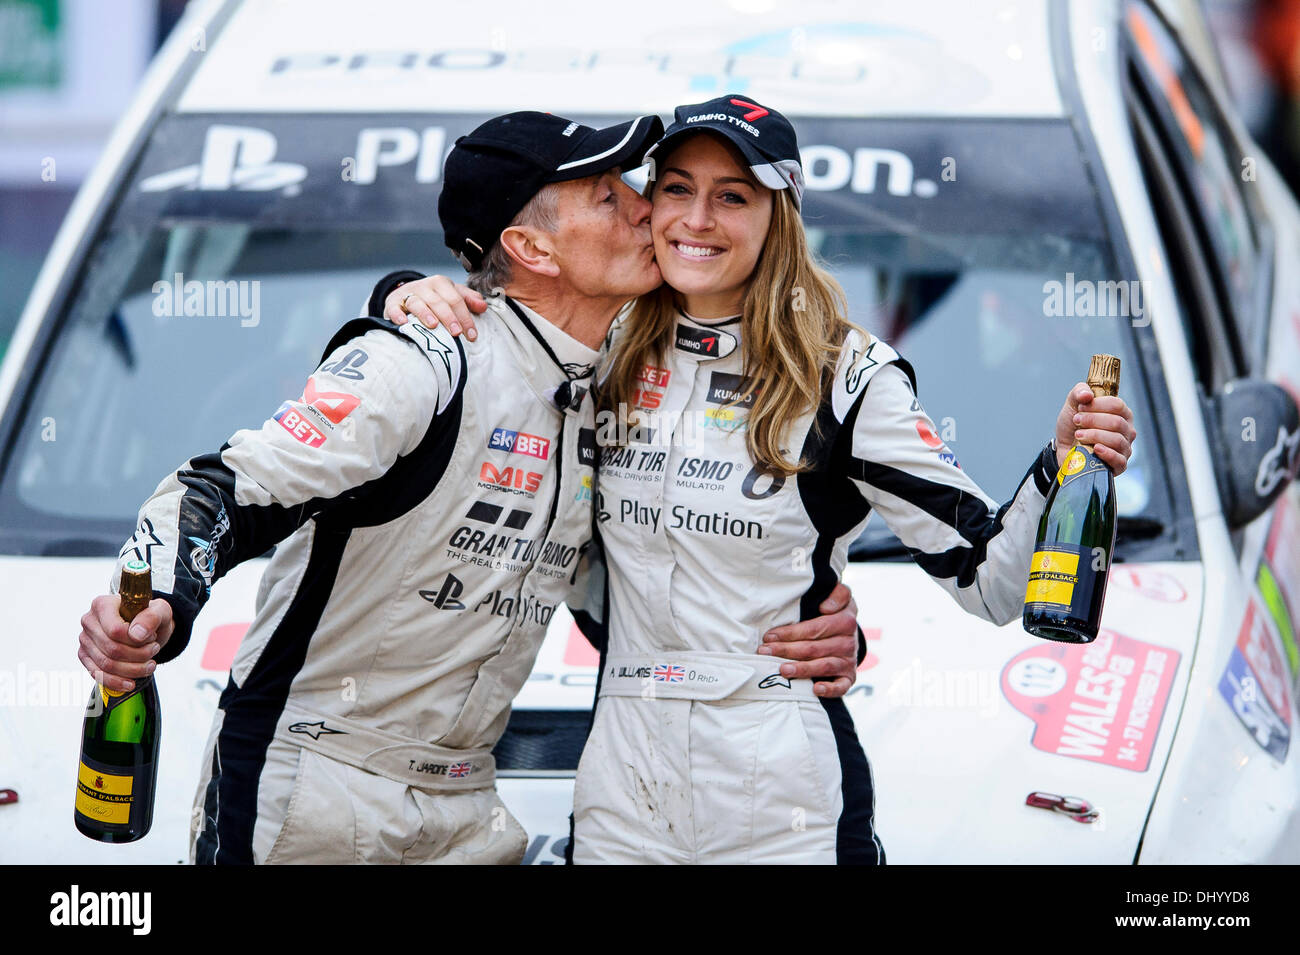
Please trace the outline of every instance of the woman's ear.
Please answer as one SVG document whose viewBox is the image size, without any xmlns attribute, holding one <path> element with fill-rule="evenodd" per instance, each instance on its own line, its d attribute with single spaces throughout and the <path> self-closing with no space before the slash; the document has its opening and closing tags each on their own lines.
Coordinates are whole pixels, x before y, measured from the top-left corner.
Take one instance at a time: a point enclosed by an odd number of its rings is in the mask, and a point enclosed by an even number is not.
<svg viewBox="0 0 1300 955">
<path fill-rule="evenodd" d="M 558 276 L 560 269 L 554 258 L 554 248 L 550 234 L 529 226 L 511 226 L 503 231 L 499 241 L 512 261 L 521 267 L 535 273 L 550 277 Z"/>
</svg>

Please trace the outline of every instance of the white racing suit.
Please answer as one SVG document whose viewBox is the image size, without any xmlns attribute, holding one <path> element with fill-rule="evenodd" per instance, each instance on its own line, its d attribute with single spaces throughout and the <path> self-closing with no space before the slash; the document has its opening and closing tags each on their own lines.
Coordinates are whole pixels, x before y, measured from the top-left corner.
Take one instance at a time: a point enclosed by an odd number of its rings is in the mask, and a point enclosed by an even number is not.
<svg viewBox="0 0 1300 955">
<path fill-rule="evenodd" d="M 1035 532 L 1057 464 L 1050 445 L 1038 455 L 1010 501 L 1000 508 L 960 469 L 916 399 L 913 370 L 887 343 L 851 335 L 842 351 L 828 399 L 794 426 L 785 448 L 815 464 L 810 472 L 783 479 L 758 474 L 747 454 L 744 429 L 751 400 L 741 378 L 740 320 L 706 324 L 682 317 L 663 367 L 645 368 L 637 401 L 649 430 L 620 447 L 602 446 L 596 514 L 608 572 L 605 611 L 598 598 L 582 613 L 609 623 L 594 720 L 575 783 L 575 863 L 880 863 L 885 856 L 873 829 L 874 801 L 872 774 L 843 701 L 815 698 L 811 681 L 781 678 L 779 658 L 755 654 L 768 628 L 814 616 L 845 568 L 848 549 L 874 508 L 920 564 L 965 610 L 1002 624 L 1020 614 Z M 601 420 L 598 435 L 605 446 L 609 421 Z"/>
<path fill-rule="evenodd" d="M 511 701 L 528 675 L 554 609 L 570 589 L 591 535 L 591 480 L 596 457 L 591 404 L 532 325 L 543 320 L 498 297 L 476 343 L 411 324 L 401 328 L 362 318 L 341 329 L 300 398 L 286 402 L 259 429 L 238 431 L 218 452 L 194 458 L 162 482 L 140 512 L 140 527 L 121 554 L 150 561 L 156 593 L 172 603 L 178 628 L 158 659 L 182 652 L 211 585 L 235 564 L 277 548 L 260 584 L 256 616 L 237 653 L 207 745 L 190 859 L 202 863 L 519 862 L 527 836 L 495 795 L 492 748 L 507 723 Z"/>
</svg>

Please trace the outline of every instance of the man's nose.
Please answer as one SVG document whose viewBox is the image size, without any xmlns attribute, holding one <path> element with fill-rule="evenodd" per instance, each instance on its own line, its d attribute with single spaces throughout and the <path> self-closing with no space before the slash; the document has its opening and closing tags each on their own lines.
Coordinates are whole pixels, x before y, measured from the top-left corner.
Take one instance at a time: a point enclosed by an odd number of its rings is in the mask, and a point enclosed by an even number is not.
<svg viewBox="0 0 1300 955">
<path fill-rule="evenodd" d="M 624 198 L 626 202 L 629 220 L 636 228 L 648 224 L 653 206 L 650 201 L 620 180 L 618 187 L 624 191 Z"/>
</svg>

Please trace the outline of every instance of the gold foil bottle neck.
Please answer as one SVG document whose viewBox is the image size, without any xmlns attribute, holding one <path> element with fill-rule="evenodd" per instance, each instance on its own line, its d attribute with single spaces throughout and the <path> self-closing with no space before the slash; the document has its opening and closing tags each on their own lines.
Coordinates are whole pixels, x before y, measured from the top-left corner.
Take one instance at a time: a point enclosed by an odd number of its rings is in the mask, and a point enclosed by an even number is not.
<svg viewBox="0 0 1300 955">
<path fill-rule="evenodd" d="M 128 623 L 147 607 L 152 598 L 151 572 L 148 564 L 142 561 L 134 560 L 127 562 L 123 565 L 119 588 L 119 593 L 121 600 L 119 612 L 122 619 Z"/>
<path fill-rule="evenodd" d="M 1092 390 L 1095 396 L 1117 396 L 1120 374 L 1120 359 L 1115 356 L 1095 353 L 1092 357 L 1087 379 L 1087 383 Z"/>
</svg>

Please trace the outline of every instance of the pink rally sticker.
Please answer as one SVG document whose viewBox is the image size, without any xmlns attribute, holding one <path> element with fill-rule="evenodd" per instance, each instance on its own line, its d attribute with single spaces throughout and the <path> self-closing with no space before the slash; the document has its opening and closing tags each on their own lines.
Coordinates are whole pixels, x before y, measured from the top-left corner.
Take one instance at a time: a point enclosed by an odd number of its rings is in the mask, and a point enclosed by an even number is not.
<svg viewBox="0 0 1300 955">
<path fill-rule="evenodd" d="M 1180 582 L 1170 574 L 1146 568 L 1140 565 L 1120 564 L 1112 564 L 1108 577 L 1108 585 L 1135 592 L 1142 596 L 1159 602 L 1174 603 L 1186 600 L 1187 592 Z"/>
<path fill-rule="evenodd" d="M 1179 652 L 1102 629 L 1093 643 L 1085 645 L 1036 644 L 1011 659 L 1002 672 L 1001 687 L 1006 698 L 1035 724 L 1031 745 L 1043 751 L 1140 772 L 1146 772 L 1180 658 Z"/>
<path fill-rule="evenodd" d="M 564 663 L 569 666 L 582 667 L 599 667 L 599 653 L 594 649 L 581 632 L 576 623 L 572 623 L 570 629 L 564 655 Z"/>
<path fill-rule="evenodd" d="M 219 671 L 223 672 L 229 670 L 240 643 L 249 626 L 248 622 L 217 626 L 210 631 L 200 664 L 203 669 Z"/>
</svg>

